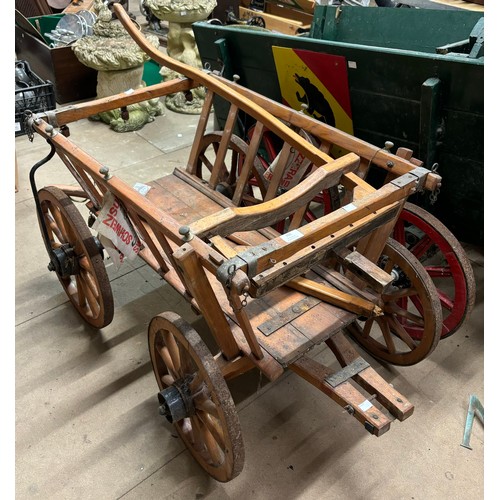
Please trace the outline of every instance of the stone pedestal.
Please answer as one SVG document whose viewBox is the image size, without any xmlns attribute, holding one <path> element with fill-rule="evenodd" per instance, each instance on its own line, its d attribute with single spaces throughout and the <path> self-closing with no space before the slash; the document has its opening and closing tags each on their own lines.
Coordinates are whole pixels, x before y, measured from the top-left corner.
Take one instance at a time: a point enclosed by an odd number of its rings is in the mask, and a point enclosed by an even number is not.
<svg viewBox="0 0 500 500">
<path fill-rule="evenodd" d="M 96 0 L 94 4 L 98 17 L 93 27 L 93 35 L 81 38 L 74 43 L 72 47 L 77 58 L 81 63 L 98 71 L 96 92 L 97 98 L 101 98 L 139 88 L 144 86 L 142 79 L 144 64 L 150 58 L 136 44 L 117 20 L 112 20 L 112 14 L 108 7 L 100 0 Z M 118 132 L 124 132 L 137 130 L 141 128 L 147 123 L 153 121 L 155 116 L 161 115 L 165 109 L 158 98 L 128 106 L 126 111 L 118 109 L 94 115 L 91 119 L 102 121 L 110 125 L 112 129 Z M 145 35 L 155 47 L 159 47 L 159 39 L 152 35 Z"/>
<path fill-rule="evenodd" d="M 192 28 L 192 22 L 206 20 L 217 4 L 216 0 L 146 0 L 147 6 L 158 19 L 168 21 L 169 27 L 167 38 L 167 55 L 181 62 L 201 70 L 202 64 Z M 201 112 L 206 93 L 204 88 L 197 88 L 186 94 L 182 92 L 165 97 L 165 106 L 172 111 L 189 114 L 197 114 Z M 182 75 L 164 66 L 160 71 L 164 81 L 175 79 Z"/>
</svg>

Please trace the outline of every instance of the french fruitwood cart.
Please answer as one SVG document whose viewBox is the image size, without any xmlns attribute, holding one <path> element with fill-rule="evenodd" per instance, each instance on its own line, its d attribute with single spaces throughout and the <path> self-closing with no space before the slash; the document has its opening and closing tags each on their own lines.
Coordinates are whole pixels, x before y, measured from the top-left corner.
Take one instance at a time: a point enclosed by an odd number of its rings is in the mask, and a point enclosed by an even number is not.
<svg viewBox="0 0 500 500">
<path fill-rule="evenodd" d="M 55 271 L 68 297 L 83 319 L 97 329 L 110 324 L 114 313 L 112 292 L 103 261 L 104 250 L 92 221 L 108 226 L 203 316 L 220 351 L 213 356 L 192 326 L 174 312 L 166 312 L 151 319 L 148 334 L 151 362 L 159 387 L 160 412 L 174 425 L 192 455 L 209 474 L 220 481 L 231 481 L 243 469 L 244 451 L 238 416 L 226 381 L 256 367 L 272 382 L 288 368 L 314 385 L 354 416 L 370 433 L 379 436 L 387 431 L 393 418 L 404 420 L 413 413 L 414 405 L 379 376 L 359 354 L 347 334 L 375 358 L 398 365 L 413 365 L 430 355 L 438 343 L 442 329 L 441 305 L 433 281 L 415 256 L 402 245 L 389 238 L 408 196 L 417 190 L 438 188 L 441 178 L 413 159 L 394 155 L 248 91 L 214 73 L 194 69 L 169 58 L 148 44 L 120 5 L 114 5 L 119 19 L 142 49 L 155 60 L 183 75 L 180 79 L 38 115 L 26 114 L 30 139 L 35 132 L 45 138 L 51 147 L 50 153 L 33 167 L 30 175 L 42 236 L 50 258 L 49 268 Z M 188 92 L 200 85 L 208 90 L 186 167 L 148 183 L 150 189 L 144 196 L 70 141 L 67 124 L 105 111 L 177 92 Z M 79 186 L 52 185 L 38 189 L 35 182 L 36 171 L 57 153 Z M 265 130 L 270 130 L 284 141 L 273 179 L 265 183 L 257 153 Z M 288 156 L 296 150 L 311 162 L 311 172 L 295 187 L 283 193 L 277 187 Z M 228 100 L 229 112 L 224 131 L 207 133 L 213 98 Z M 254 118 L 256 125 L 251 142 L 245 145 L 232 131 L 240 111 Z M 331 212 L 308 221 L 304 218 L 312 200 L 326 190 L 333 206 Z M 324 341 L 341 365 L 335 369 L 319 363 L 307 353 Z M 377 190 L 362 179 L 369 167 L 387 170 L 387 182 Z M 90 211 L 89 223 L 85 222 L 73 200 L 82 199 Z M 318 139 L 318 147 L 305 140 L 298 132 L 303 129 Z M 286 233 L 280 233 L 271 226 L 288 218 Z M 207 157 L 207 145 L 215 145 L 215 157 Z M 330 153 L 333 147 L 343 151 L 336 159 Z M 240 161 L 234 161 L 235 150 Z"/>
</svg>

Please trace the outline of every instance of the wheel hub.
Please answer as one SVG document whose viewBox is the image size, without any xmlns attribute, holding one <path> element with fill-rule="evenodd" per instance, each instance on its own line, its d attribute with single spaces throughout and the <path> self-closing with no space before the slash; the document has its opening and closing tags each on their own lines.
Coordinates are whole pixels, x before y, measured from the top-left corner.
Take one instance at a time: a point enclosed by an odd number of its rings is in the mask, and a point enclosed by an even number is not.
<svg viewBox="0 0 500 500">
<path fill-rule="evenodd" d="M 160 415 L 165 416 L 167 420 L 171 423 L 177 422 L 187 417 L 194 415 L 195 410 L 192 396 L 189 385 L 193 379 L 192 375 L 174 382 L 173 385 L 163 390 L 158 393 L 158 399 L 160 404 L 159 409 Z"/>
<path fill-rule="evenodd" d="M 407 275 L 404 273 L 402 269 L 397 266 L 396 266 L 391 270 L 391 274 L 393 277 L 393 283 L 392 281 L 393 286 L 395 286 L 399 288 L 410 288 L 411 286 L 411 282 Z"/>
<path fill-rule="evenodd" d="M 52 250 L 50 257 L 50 262 L 47 268 L 51 271 L 55 271 L 60 278 L 66 278 L 79 273 L 80 268 L 78 260 L 73 247 L 68 244 L 64 244 L 59 247 Z"/>
</svg>

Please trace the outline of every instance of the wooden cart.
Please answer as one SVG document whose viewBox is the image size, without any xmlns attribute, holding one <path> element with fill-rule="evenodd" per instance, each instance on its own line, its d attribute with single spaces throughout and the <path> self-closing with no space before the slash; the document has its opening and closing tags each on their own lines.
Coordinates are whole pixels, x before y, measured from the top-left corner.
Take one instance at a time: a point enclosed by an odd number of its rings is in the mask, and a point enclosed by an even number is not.
<svg viewBox="0 0 500 500">
<path fill-rule="evenodd" d="M 39 115 L 26 114 L 30 140 L 35 132 L 46 139 L 52 150 L 32 168 L 30 175 L 42 235 L 53 269 L 73 305 L 85 321 L 97 329 L 107 326 L 113 319 L 113 296 L 103 261 L 106 228 L 114 234 L 113 246 L 105 249 L 141 257 L 204 318 L 220 352 L 211 353 L 192 326 L 172 311 L 152 318 L 148 332 L 151 361 L 159 387 L 160 411 L 175 427 L 192 455 L 210 475 L 220 481 L 231 481 L 243 469 L 244 453 L 239 421 L 226 381 L 256 367 L 272 382 L 288 368 L 328 395 L 374 435 L 385 434 L 394 418 L 402 421 L 413 413 L 413 405 L 375 372 L 359 353 L 347 335 L 375 358 L 398 365 L 412 365 L 431 355 L 442 332 L 442 307 L 431 277 L 411 252 L 389 237 L 408 196 L 417 190 L 439 188 L 441 178 L 413 159 L 394 155 L 246 90 L 208 71 L 199 71 L 171 59 L 148 44 L 120 6 L 115 6 L 118 17 L 143 50 L 158 62 L 185 76 L 176 80 Z M 68 124 L 94 114 L 177 92 L 188 92 L 201 85 L 208 91 L 186 168 L 150 182 L 146 196 L 138 192 L 69 140 Z M 77 182 L 78 187 L 52 185 L 38 190 L 35 180 L 37 170 L 57 153 Z M 270 130 L 284 142 L 272 179 L 265 183 L 257 153 L 265 130 Z M 282 193 L 279 189 L 280 173 L 295 150 L 311 162 L 311 171 L 298 185 Z M 230 110 L 223 132 L 206 133 L 214 98 L 226 100 Z M 256 120 L 253 138 L 247 145 L 232 133 L 240 112 Z M 329 192 L 332 210 L 310 221 L 303 217 L 321 192 Z M 307 353 L 324 342 L 341 365 L 338 369 L 321 364 Z M 387 170 L 387 182 L 377 189 L 362 179 L 368 168 Z M 91 214 L 86 223 L 71 199 L 84 199 Z M 320 141 L 317 147 L 298 133 L 302 128 Z M 286 218 L 288 227 L 283 235 L 271 227 Z M 209 145 L 217 152 L 212 158 L 207 153 Z M 333 158 L 331 150 L 343 151 Z"/>
</svg>

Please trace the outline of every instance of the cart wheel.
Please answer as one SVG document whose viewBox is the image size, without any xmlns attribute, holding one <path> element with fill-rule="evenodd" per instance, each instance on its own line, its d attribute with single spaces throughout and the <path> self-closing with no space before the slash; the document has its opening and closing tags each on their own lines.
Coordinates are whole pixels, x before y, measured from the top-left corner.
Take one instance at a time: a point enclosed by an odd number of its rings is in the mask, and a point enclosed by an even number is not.
<svg viewBox="0 0 500 500">
<path fill-rule="evenodd" d="M 160 413 L 173 423 L 178 433 L 191 453 L 201 466 L 213 477 L 219 481 L 226 482 L 236 477 L 242 471 L 244 460 L 244 450 L 239 420 L 232 397 L 225 381 L 210 352 L 195 330 L 174 312 L 166 312 L 153 318 L 149 326 L 149 349 L 154 372 L 160 389 L 158 396 L 160 403 Z"/>
<path fill-rule="evenodd" d="M 42 213 L 47 230 L 48 244 L 51 248 L 49 269 L 55 270 L 62 285 L 72 304 L 87 323 L 96 328 L 102 328 L 106 326 L 112 321 L 114 313 L 114 305 L 111 287 L 99 248 L 89 229 L 80 213 L 68 196 L 61 190 L 53 186 L 39 189 L 38 195 Z M 41 236 L 45 239 L 43 228 Z"/>
<path fill-rule="evenodd" d="M 237 136 L 233 134 L 230 140 L 224 164 L 224 171 L 221 177 L 217 190 L 229 197 L 232 197 L 237 179 L 242 167 L 248 151 L 248 145 L 241 139 Z M 200 142 L 200 150 L 196 167 L 196 174 L 199 178 L 207 180 L 213 168 L 213 164 L 222 139 L 222 132 L 217 131 L 205 135 Z M 245 191 L 243 195 L 243 205 L 253 205 L 261 202 L 264 198 L 266 192 L 267 182 L 263 176 L 265 169 L 263 160 L 257 155 L 254 161 L 251 174 Z"/>
<path fill-rule="evenodd" d="M 474 274 L 469 260 L 463 248 L 453 234 L 437 219 L 425 210 L 407 202 L 394 228 L 393 239 L 406 246 L 420 261 L 433 280 L 438 292 L 443 312 L 443 328 L 441 334 L 441 339 L 448 337 L 457 331 L 468 318 L 474 306 L 476 289 Z M 419 326 L 407 330 L 413 338 L 420 339 L 423 331 Z"/>
<path fill-rule="evenodd" d="M 421 361 L 431 354 L 439 341 L 442 328 L 442 313 L 438 293 L 430 277 L 418 260 L 411 252 L 394 240 L 389 239 L 382 253 L 379 266 L 394 277 L 393 288 L 381 296 L 381 305 L 384 315 L 363 321 L 357 320 L 348 327 L 349 332 L 357 342 L 376 358 L 398 365 L 412 365 Z M 419 339 L 413 338 L 410 334 L 417 326 L 421 332 Z"/>
</svg>

